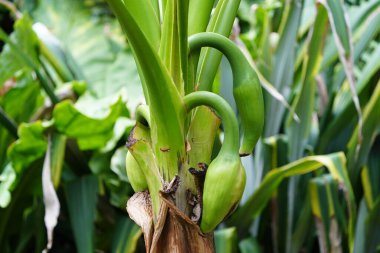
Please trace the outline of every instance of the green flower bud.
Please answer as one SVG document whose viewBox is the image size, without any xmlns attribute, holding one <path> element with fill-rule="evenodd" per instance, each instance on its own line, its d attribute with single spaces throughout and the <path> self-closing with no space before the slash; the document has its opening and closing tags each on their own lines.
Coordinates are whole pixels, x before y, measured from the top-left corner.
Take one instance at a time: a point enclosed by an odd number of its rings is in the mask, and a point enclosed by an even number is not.
<svg viewBox="0 0 380 253">
<path fill-rule="evenodd" d="M 234 154 L 220 154 L 212 161 L 207 170 L 203 193 L 203 207 L 201 225 L 200 225 L 202 232 L 207 233 L 212 232 L 218 224 L 222 222 L 230 213 L 232 213 L 237 206 L 243 194 L 246 180 L 246 176 L 244 168 L 241 163 L 239 155 Z"/>
<path fill-rule="evenodd" d="M 134 157 L 132 156 L 131 152 L 128 152 L 126 156 L 126 170 L 128 178 L 128 179 L 132 187 L 135 192 L 140 192 L 148 189 L 148 184 L 147 184 L 145 176 Z"/>
</svg>

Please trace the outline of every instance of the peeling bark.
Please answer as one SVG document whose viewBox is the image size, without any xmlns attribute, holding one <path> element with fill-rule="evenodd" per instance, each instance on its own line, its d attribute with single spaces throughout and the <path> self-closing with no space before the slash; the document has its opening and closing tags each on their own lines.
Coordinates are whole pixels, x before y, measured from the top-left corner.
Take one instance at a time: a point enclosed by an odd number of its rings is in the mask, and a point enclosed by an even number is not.
<svg viewBox="0 0 380 253">
<path fill-rule="evenodd" d="M 196 252 L 209 253 L 215 252 L 214 247 L 213 233 L 207 234 L 203 234 L 200 230 L 199 226 L 175 206 L 170 197 L 164 193 L 160 193 L 161 199 L 161 205 L 159 214 L 156 221 L 153 223 L 153 215 L 149 192 L 140 192 L 133 195 L 127 203 L 127 210 L 132 220 L 133 220 L 142 228 L 144 235 L 146 250 L 149 253 L 160 253 L 164 252 L 177 253 L 192 253 Z"/>
</svg>

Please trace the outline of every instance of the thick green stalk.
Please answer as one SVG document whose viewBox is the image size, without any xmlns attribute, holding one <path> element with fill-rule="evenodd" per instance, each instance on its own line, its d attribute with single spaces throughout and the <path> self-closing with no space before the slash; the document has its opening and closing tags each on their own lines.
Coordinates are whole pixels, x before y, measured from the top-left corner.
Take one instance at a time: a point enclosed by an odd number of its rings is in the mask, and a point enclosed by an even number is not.
<svg viewBox="0 0 380 253">
<path fill-rule="evenodd" d="M 215 32 L 227 37 L 230 35 L 237 11 L 240 4 L 240 0 L 220 0 L 217 5 L 208 25 L 207 30 L 209 32 Z M 199 90 L 205 90 L 210 91 L 217 71 L 221 60 L 222 54 L 214 49 L 204 49 L 201 54 L 199 64 L 197 79 L 197 84 L 199 84 Z"/>
<path fill-rule="evenodd" d="M 241 51 L 234 43 L 224 36 L 214 33 L 201 33 L 190 36 L 189 40 L 190 53 L 191 52 L 202 47 L 212 47 L 221 51 L 229 60 L 233 74 L 233 91 L 236 104 L 238 108 L 242 123 L 243 139 L 240 151 L 240 155 L 246 155 L 251 153 L 262 132 L 264 121 L 264 105 L 260 82 L 255 71 L 253 69 Z"/>
<path fill-rule="evenodd" d="M 232 109 L 226 101 L 218 95 L 210 92 L 202 91 L 189 94 L 184 98 L 184 102 L 187 112 L 196 106 L 205 105 L 212 107 L 221 116 L 224 127 L 224 139 L 223 144 L 218 155 L 211 163 L 208 167 L 204 184 L 202 200 L 202 216 L 200 226 L 203 233 L 211 233 L 219 223 L 223 221 L 237 206 L 242 196 L 244 190 L 246 178 L 245 171 L 243 167 L 239 156 L 238 123 L 236 118 Z"/>
<path fill-rule="evenodd" d="M 220 154 L 238 153 L 239 147 L 239 140 L 238 123 L 234 113 L 232 109 L 228 103 L 224 99 L 218 95 L 211 92 L 203 91 L 198 91 L 185 96 L 184 99 L 184 105 L 187 112 L 198 106 L 205 105 L 210 107 L 214 109 L 218 113 L 222 120 L 224 127 L 224 139 Z"/>
<path fill-rule="evenodd" d="M 212 9 L 215 1 L 213 0 L 191 0 L 190 2 L 189 11 L 188 24 L 189 22 L 188 31 L 189 35 L 192 35 L 200 32 L 204 32 L 205 31 L 210 19 Z"/>
</svg>

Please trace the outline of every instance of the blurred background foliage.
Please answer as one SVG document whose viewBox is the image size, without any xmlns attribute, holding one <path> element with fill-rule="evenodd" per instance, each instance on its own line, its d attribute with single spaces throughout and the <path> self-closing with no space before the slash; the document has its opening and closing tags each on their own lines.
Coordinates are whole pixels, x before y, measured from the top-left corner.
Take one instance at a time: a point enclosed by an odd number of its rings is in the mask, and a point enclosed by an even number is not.
<svg viewBox="0 0 380 253">
<path fill-rule="evenodd" d="M 248 176 L 244 198 L 236 213 L 215 232 L 216 252 L 380 252 L 380 1 L 338 0 L 270 0 L 264 1 L 242 0 L 231 37 L 241 48 L 258 72 L 265 91 L 266 120 L 264 133 L 253 155 L 243 159 Z M 143 100 L 140 82 L 132 54 L 117 22 L 104 2 L 100 0 L 30 0 L 0 1 L 1 38 L 0 76 L 0 252 L 41 252 L 52 242 L 52 252 L 145 252 L 141 230 L 129 219 L 125 209 L 126 202 L 133 192 L 125 172 L 126 139 L 134 123 L 134 110 Z M 231 90 L 232 76 L 227 62 L 223 59 L 214 86 L 234 106 Z"/>
</svg>

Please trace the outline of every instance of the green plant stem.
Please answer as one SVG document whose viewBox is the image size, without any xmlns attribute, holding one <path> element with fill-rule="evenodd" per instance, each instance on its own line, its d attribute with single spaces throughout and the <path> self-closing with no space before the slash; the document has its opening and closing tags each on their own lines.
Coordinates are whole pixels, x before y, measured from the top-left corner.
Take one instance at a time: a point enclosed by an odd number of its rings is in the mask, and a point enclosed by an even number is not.
<svg viewBox="0 0 380 253">
<path fill-rule="evenodd" d="M 244 156 L 250 154 L 262 133 L 264 122 L 264 105 L 260 82 L 257 75 L 244 55 L 238 47 L 229 39 L 219 34 L 207 32 L 193 35 L 189 38 L 189 43 L 190 51 L 196 50 L 202 47 L 212 47 L 219 50 L 228 58 L 233 72 L 233 94 L 239 113 L 241 119 L 242 139 L 242 143 L 240 149 L 240 155 Z"/>
<path fill-rule="evenodd" d="M 72 74 L 70 73 L 69 69 L 62 65 L 62 64 L 57 58 L 48 48 L 40 39 L 39 41 L 39 51 L 44 57 L 49 62 L 56 72 L 59 75 L 63 82 L 68 82 L 73 80 L 74 78 Z"/>
<path fill-rule="evenodd" d="M 14 138 L 18 138 L 17 128 L 18 128 L 16 124 L 4 111 L 0 106 L 0 121 L 2 124 L 9 132 Z"/>
<path fill-rule="evenodd" d="M 238 152 L 239 148 L 239 138 L 238 123 L 234 113 L 232 109 L 228 103 L 224 99 L 218 95 L 211 92 L 203 91 L 198 91 L 185 96 L 184 99 L 184 104 L 187 112 L 198 106 L 205 105 L 210 107 L 214 109 L 220 116 L 222 120 L 222 124 L 224 125 L 224 139 L 223 144 L 220 151 L 220 154 L 234 152 Z"/>
</svg>

